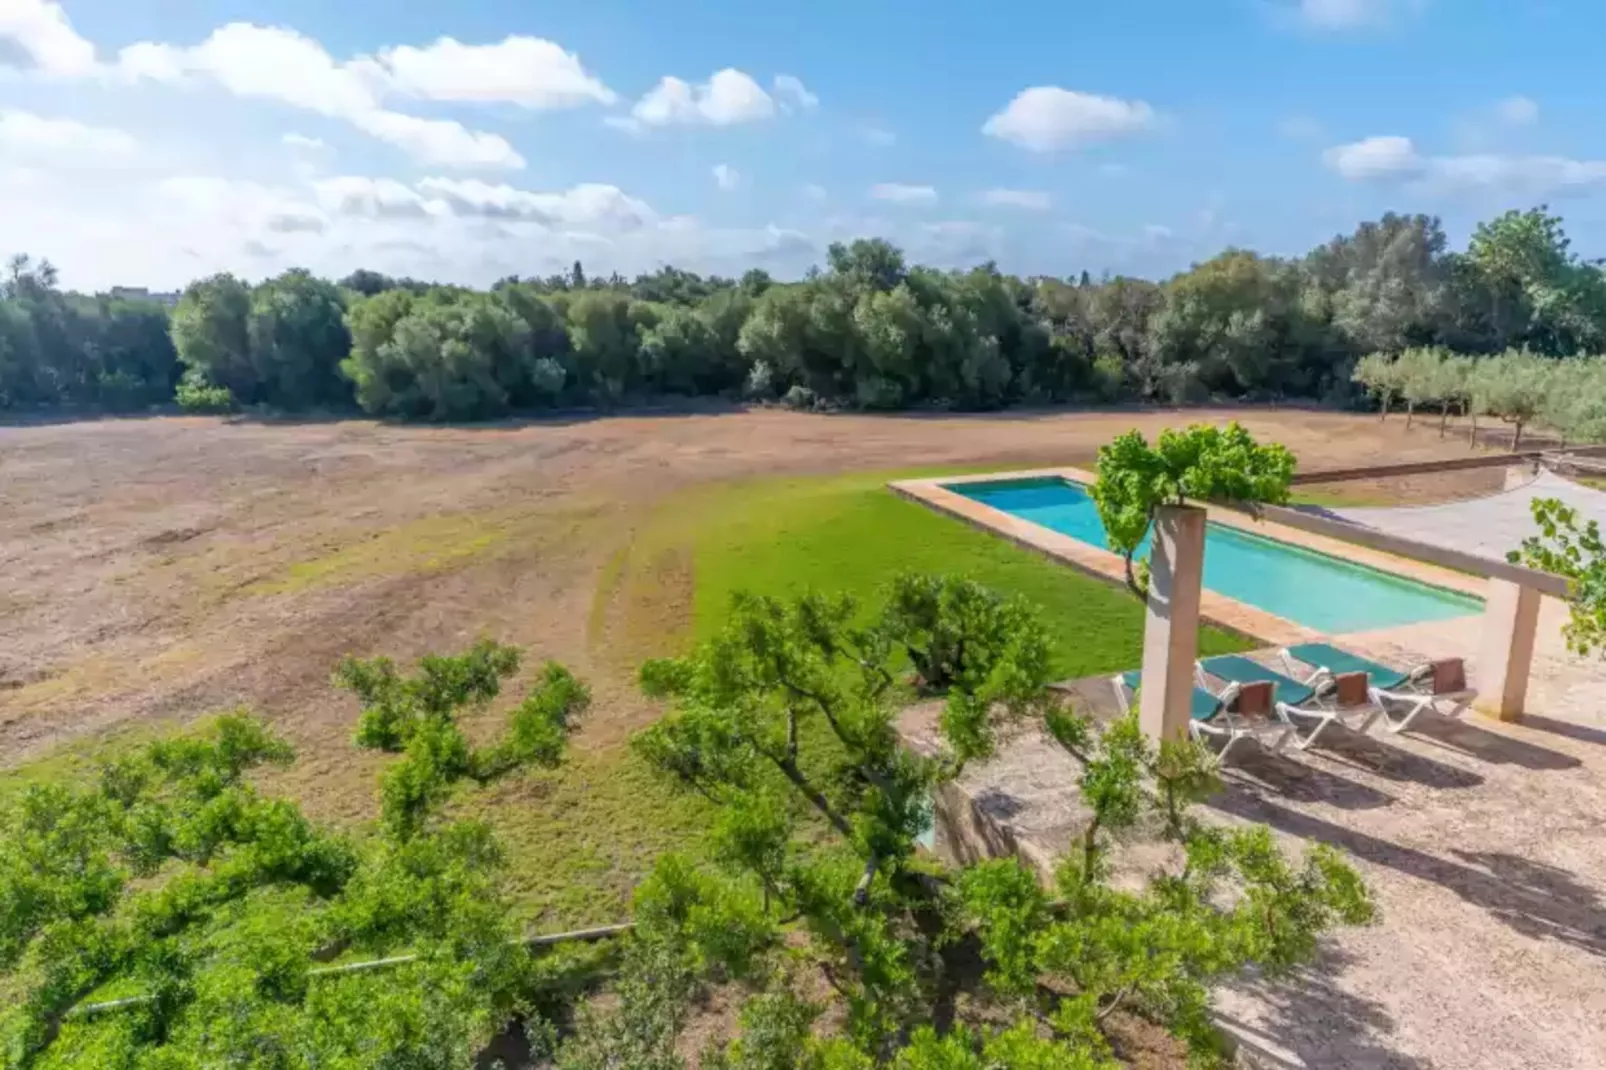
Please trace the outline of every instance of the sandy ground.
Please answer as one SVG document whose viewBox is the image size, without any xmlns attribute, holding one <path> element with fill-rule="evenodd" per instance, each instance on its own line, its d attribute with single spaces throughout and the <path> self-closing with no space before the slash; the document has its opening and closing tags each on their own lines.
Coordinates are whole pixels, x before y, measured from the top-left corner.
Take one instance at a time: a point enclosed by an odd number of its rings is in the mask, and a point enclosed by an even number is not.
<svg viewBox="0 0 1606 1070">
<path fill-rule="evenodd" d="M 1262 1067 L 1390 1070 L 1595 1070 L 1606 1065 L 1606 786 L 1606 662 L 1569 655 L 1559 635 L 1566 608 L 1546 598 L 1526 717 L 1518 724 L 1497 723 L 1471 713 L 1458 722 L 1424 716 L 1402 735 L 1375 724 L 1365 736 L 1332 728 L 1315 747 L 1274 756 L 1242 744 L 1224 771 L 1226 790 L 1203 806 L 1206 817 L 1268 824 L 1292 851 L 1317 841 L 1338 846 L 1358 865 L 1380 909 L 1376 925 L 1338 932 L 1313 967 L 1274 983 L 1249 978 L 1218 993 L 1219 1019 Z M 984 816 L 977 830 L 953 839 L 974 852 L 1011 851 L 1050 867 L 1080 828 L 1083 814 L 1071 759 L 1036 732 L 1023 732 L 987 767 L 967 771 L 960 797 Z M 1463 656 L 1476 685 L 1479 617 L 1345 637 L 1342 644 L 1390 663 L 1408 664 L 1425 657 Z M 1101 714 L 1115 712 L 1108 681 L 1091 679 L 1070 684 L 1076 702 Z M 916 709 L 906 717 L 906 728 L 917 741 L 931 736 L 930 712 Z M 1275 667 L 1272 651 L 1256 655 Z"/>
<path fill-rule="evenodd" d="M 1307 469 L 1465 454 L 1466 444 L 1421 425 L 1407 433 L 1399 420 L 1288 410 L 1120 413 L 1010 413 L 969 417 L 884 417 L 706 410 L 687 413 L 457 428 L 399 427 L 360 421 L 290 424 L 233 423 L 209 418 L 169 418 L 0 427 L 0 767 L 16 765 L 115 728 L 185 718 L 245 702 L 272 718 L 311 761 L 297 775 L 312 784 L 353 760 L 346 743 L 353 711 L 329 686 L 330 671 L 344 653 L 401 658 L 460 646 L 484 633 L 566 661 L 593 677 L 599 700 L 588 731 L 605 740 L 610 722 L 640 710 L 631 688 L 600 659 L 587 625 L 601 570 L 658 500 L 696 483 L 766 475 L 955 464 L 1086 463 L 1098 445 L 1123 430 L 1240 417 L 1255 433 L 1289 444 Z M 1476 492 L 1499 475 L 1490 470 L 1389 486 L 1386 495 L 1417 500 Z M 1345 493 L 1367 496 L 1370 488 L 1346 483 Z"/>
</svg>

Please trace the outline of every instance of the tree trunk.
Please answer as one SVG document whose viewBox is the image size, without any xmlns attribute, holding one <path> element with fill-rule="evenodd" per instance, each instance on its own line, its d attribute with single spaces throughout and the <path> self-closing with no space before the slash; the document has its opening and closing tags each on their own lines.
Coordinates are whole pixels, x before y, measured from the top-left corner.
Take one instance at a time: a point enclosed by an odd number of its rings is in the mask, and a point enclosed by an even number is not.
<svg viewBox="0 0 1606 1070">
<path fill-rule="evenodd" d="M 1407 401 L 1407 412 L 1406 429 L 1410 430 L 1414 416 L 1414 411 L 1415 401 Z"/>
<path fill-rule="evenodd" d="M 1380 420 L 1386 420 L 1389 410 L 1390 398 L 1388 394 L 1384 394 L 1381 400 L 1381 409 Z"/>
<path fill-rule="evenodd" d="M 1450 410 L 1450 402 L 1447 400 L 1442 403 L 1441 414 L 1441 419 L 1439 427 L 1440 438 L 1443 439 L 1446 435 L 1448 418 Z"/>
<path fill-rule="evenodd" d="M 1471 423 L 1469 435 L 1469 448 L 1476 447 L 1477 427 L 1477 412 L 1469 412 Z"/>
<path fill-rule="evenodd" d="M 1515 453 L 1520 450 L 1521 440 L 1524 422 L 1520 420 L 1514 422 L 1514 435 L 1511 452 Z"/>
</svg>

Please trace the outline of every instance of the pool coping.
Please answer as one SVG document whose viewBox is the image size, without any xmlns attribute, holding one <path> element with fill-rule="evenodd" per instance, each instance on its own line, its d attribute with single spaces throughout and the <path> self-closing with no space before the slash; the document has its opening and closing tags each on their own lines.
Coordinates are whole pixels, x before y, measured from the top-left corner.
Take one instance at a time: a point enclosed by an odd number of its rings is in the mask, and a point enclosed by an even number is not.
<svg viewBox="0 0 1606 1070">
<path fill-rule="evenodd" d="M 893 493 L 961 520 L 1098 579 L 1125 586 L 1125 567 L 1121 556 L 948 490 L 953 484 L 994 483 L 1057 478 L 1090 487 L 1097 477 L 1076 467 L 1056 467 L 892 481 L 887 486 Z M 1205 506 L 1208 522 L 1280 541 L 1417 582 L 1482 599 L 1486 597 L 1488 581 L 1266 520 L 1256 520 L 1239 511 L 1219 506 Z M 1201 594 L 1201 616 L 1210 623 L 1278 646 L 1321 639 L 1333 635 L 1294 622 L 1206 588 Z"/>
</svg>

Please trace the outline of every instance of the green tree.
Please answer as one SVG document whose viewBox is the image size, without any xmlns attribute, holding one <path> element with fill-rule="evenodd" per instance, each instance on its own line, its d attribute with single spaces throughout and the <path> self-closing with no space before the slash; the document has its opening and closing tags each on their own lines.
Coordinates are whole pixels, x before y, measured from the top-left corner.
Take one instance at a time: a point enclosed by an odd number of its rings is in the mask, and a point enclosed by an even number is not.
<svg viewBox="0 0 1606 1070">
<path fill-rule="evenodd" d="M 1253 505 L 1286 503 L 1295 463 L 1292 453 L 1279 444 L 1260 444 L 1235 421 L 1224 428 L 1198 424 L 1184 430 L 1164 429 L 1153 446 L 1135 429 L 1118 437 L 1098 451 L 1097 478 L 1090 490 L 1112 549 L 1124 557 L 1127 587 L 1139 598 L 1147 598 L 1148 577 L 1146 563 L 1141 568 L 1134 563 L 1160 508 L 1192 501 Z"/>
<path fill-rule="evenodd" d="M 1520 451 L 1523 429 L 1546 408 L 1550 381 L 1556 366 L 1554 361 L 1527 352 L 1509 351 L 1503 355 L 1479 361 L 1469 385 L 1473 408 L 1480 413 L 1494 416 L 1513 426 L 1512 452 Z"/>
<path fill-rule="evenodd" d="M 1507 553 L 1511 562 L 1564 577 L 1568 580 L 1570 619 L 1564 630 L 1569 649 L 1583 657 L 1596 652 L 1606 655 L 1606 543 L 1602 539 L 1598 521 L 1581 518 L 1576 509 L 1556 498 L 1536 498 L 1530 503 L 1539 534 L 1526 538 L 1518 549 Z"/>
<path fill-rule="evenodd" d="M 293 751 L 258 721 L 239 713 L 219 717 L 204 733 L 155 741 L 104 767 L 90 786 L 32 786 L 6 806 L 0 826 L 0 979 L 8 998 L 0 1017 L 0 1064 L 10 1068 L 266 1065 L 368 1067 L 465 1067 L 515 1015 L 530 1015 L 543 978 L 540 964 L 517 942 L 502 876 L 503 854 L 484 824 L 417 819 L 386 827 L 404 834 L 354 840 L 314 825 L 291 801 L 263 796 L 250 782 L 253 769 L 292 761 Z M 487 643 L 463 656 L 426 658 L 417 677 L 401 678 L 387 662 L 348 663 L 342 674 L 369 699 L 360 734 L 405 737 L 406 757 L 385 775 L 387 811 L 393 783 L 406 779 L 434 804 L 443 800 L 457 772 L 440 762 L 420 770 L 419 739 L 454 732 L 453 712 L 495 687 L 517 653 Z M 560 761 L 570 721 L 584 706 L 585 688 L 559 667 L 549 666 L 497 745 L 472 750 L 472 774 L 482 777 Z M 543 1037 L 541 1021 L 532 1015 L 525 1033 Z"/>
<path fill-rule="evenodd" d="M 219 274 L 191 283 L 172 313 L 172 337 L 179 359 L 198 381 L 228 390 L 240 402 L 248 404 L 260 401 L 261 377 L 252 356 L 250 328 L 252 298 L 250 288 L 230 274 Z"/>
</svg>

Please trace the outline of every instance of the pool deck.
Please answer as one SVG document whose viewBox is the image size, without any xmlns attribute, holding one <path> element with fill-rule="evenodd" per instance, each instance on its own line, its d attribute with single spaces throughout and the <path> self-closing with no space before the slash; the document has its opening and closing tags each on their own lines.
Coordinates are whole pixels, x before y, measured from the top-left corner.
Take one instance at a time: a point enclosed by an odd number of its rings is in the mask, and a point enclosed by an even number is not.
<svg viewBox="0 0 1606 1070">
<path fill-rule="evenodd" d="M 894 493 L 964 521 L 1099 579 L 1124 583 L 1124 562 L 1119 555 L 1012 515 L 947 489 L 954 485 L 1054 478 L 1091 486 L 1096 476 L 1074 466 L 899 481 L 888 484 Z M 1209 522 L 1278 540 L 1439 587 L 1483 598 L 1487 583 L 1485 579 L 1365 548 L 1272 522 L 1256 520 L 1242 512 L 1217 506 L 1206 506 Z M 1277 646 L 1327 638 L 1325 634 L 1205 588 L 1202 593 L 1201 614 L 1207 621 Z"/>
<path fill-rule="evenodd" d="M 1567 654 L 1560 633 L 1566 606 L 1545 597 L 1526 718 L 1506 724 L 1469 714 L 1457 722 L 1424 715 L 1409 733 L 1392 734 L 1378 724 L 1365 736 L 1332 730 L 1317 747 L 1274 757 L 1245 744 L 1224 769 L 1225 790 L 1200 809 L 1209 820 L 1266 823 L 1290 850 L 1321 841 L 1343 849 L 1361 870 L 1380 908 L 1376 925 L 1334 934 L 1314 966 L 1276 984 L 1248 978 L 1217 991 L 1218 1021 L 1239 1040 L 1251 1066 L 1280 1068 L 1395 1068 L 1409 1070 L 1601 1070 L 1606 1052 L 1606 662 Z M 1074 762 L 1033 726 L 1011 737 L 993 760 L 944 789 L 938 839 L 962 856 L 1016 854 L 1045 870 L 1067 847 L 1083 821 Z M 1478 616 L 1343 637 L 1342 643 L 1381 660 L 1404 664 L 1434 656 L 1468 656 L 1469 676 L 1477 683 Z M 1114 710 L 1113 693 L 1104 677 L 1067 683 L 1077 705 L 1103 716 Z M 912 745 L 929 747 L 935 738 L 933 706 L 912 708 L 901 727 Z M 1125 866 L 1143 873 L 1155 864 L 1138 847 Z M 1270 650 L 1252 656 L 1273 664 Z"/>
</svg>

